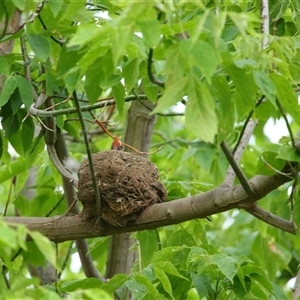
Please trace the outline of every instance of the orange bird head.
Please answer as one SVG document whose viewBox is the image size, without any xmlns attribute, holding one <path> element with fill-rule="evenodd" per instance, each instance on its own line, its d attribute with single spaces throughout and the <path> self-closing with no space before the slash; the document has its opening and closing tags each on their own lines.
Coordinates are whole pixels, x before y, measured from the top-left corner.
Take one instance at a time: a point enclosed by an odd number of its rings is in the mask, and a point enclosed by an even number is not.
<svg viewBox="0 0 300 300">
<path fill-rule="evenodd" d="M 111 148 L 113 150 L 118 150 L 122 151 L 124 147 L 123 146 L 122 142 L 120 141 L 119 137 L 115 137 L 112 143 Z"/>
</svg>

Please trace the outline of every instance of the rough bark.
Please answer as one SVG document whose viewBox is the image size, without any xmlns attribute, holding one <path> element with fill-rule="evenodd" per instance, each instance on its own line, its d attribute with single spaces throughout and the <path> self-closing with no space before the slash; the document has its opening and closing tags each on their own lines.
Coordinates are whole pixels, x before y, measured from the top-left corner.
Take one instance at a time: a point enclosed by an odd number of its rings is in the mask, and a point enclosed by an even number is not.
<svg viewBox="0 0 300 300">
<path fill-rule="evenodd" d="M 146 208 L 137 219 L 135 224 L 124 227 L 116 227 L 107 225 L 101 228 L 96 221 L 86 221 L 82 215 L 74 216 L 59 216 L 52 218 L 24 217 L 5 217 L 4 220 L 12 224 L 24 224 L 31 230 L 35 230 L 39 231 L 53 241 L 62 242 L 69 240 L 105 236 L 155 228 L 175 224 L 194 219 L 205 217 L 235 208 L 248 208 L 269 193 L 292 179 L 280 174 L 269 176 L 265 176 L 259 175 L 252 178 L 249 182 L 258 195 L 256 199 L 249 197 L 240 184 L 234 187 L 220 187 L 204 193 L 193 196 L 153 205 Z M 292 223 L 278 217 L 278 225 L 272 224 L 280 229 L 290 233 L 295 234 L 295 230 Z"/>
<path fill-rule="evenodd" d="M 150 142 L 155 121 L 155 116 L 149 116 L 149 110 L 138 101 L 134 101 L 131 105 L 128 114 L 128 119 L 125 137 L 125 142 L 130 145 L 143 152 L 149 151 Z M 129 274 L 136 257 L 134 250 L 130 250 L 134 244 L 135 240 L 131 238 L 129 233 L 122 233 L 124 234 L 115 235 L 111 236 L 109 253 L 106 268 L 106 277 L 109 278 L 116 274 L 123 273 Z M 152 105 L 149 101 L 145 101 L 148 107 Z M 127 149 L 126 150 L 131 151 L 133 150 Z"/>
</svg>

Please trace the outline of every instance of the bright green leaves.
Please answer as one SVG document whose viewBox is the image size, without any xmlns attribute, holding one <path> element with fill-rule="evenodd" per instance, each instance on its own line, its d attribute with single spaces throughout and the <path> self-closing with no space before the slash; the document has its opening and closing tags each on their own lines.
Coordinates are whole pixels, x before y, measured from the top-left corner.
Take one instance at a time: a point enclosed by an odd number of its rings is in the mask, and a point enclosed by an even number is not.
<svg viewBox="0 0 300 300">
<path fill-rule="evenodd" d="M 274 83 L 276 87 L 278 99 L 281 105 L 287 113 L 291 115 L 296 123 L 300 126 L 300 109 L 298 105 L 298 102 L 296 94 L 293 89 L 292 86 L 288 80 L 284 77 L 277 74 L 271 74 L 270 77 L 271 79 Z"/>
<path fill-rule="evenodd" d="M 28 41 L 33 51 L 40 60 L 45 61 L 48 59 L 50 52 L 50 43 L 48 39 L 42 35 L 38 34 L 29 34 L 28 36 L 27 34 Z"/>
<path fill-rule="evenodd" d="M 265 95 L 268 100 L 270 100 L 273 105 L 276 106 L 276 87 L 272 80 L 271 80 L 267 74 L 261 71 L 254 71 L 253 74 L 254 79 L 256 84 L 260 89 L 263 95 Z"/>
<path fill-rule="evenodd" d="M 199 68 L 201 72 L 210 84 L 211 77 L 214 73 L 218 64 L 217 57 L 214 50 L 210 45 L 203 41 L 197 41 L 193 42 L 190 40 L 184 40 L 180 43 L 179 50 L 182 54 L 182 55 L 186 60 L 187 67 L 191 68 L 195 67 Z"/>
<path fill-rule="evenodd" d="M 187 104 L 186 111 L 185 120 L 187 128 L 190 130 L 203 141 L 213 142 L 216 134 L 217 134 L 218 122 L 215 110 L 214 102 L 208 89 L 205 84 L 195 81 L 191 80 L 188 91 L 189 99 Z"/>
<path fill-rule="evenodd" d="M 139 26 L 143 35 L 143 37 L 147 46 L 151 48 L 157 46 L 160 40 L 161 36 L 160 26 L 160 22 L 158 20 L 152 19 L 148 19 L 150 20 L 139 20 L 138 23 Z"/>
<path fill-rule="evenodd" d="M 9 76 L 5 82 L 0 96 L 0 107 L 1 107 L 7 103 L 10 97 L 13 93 L 15 89 L 17 86 L 17 82 L 14 76 Z"/>
<path fill-rule="evenodd" d="M 235 87 L 235 95 L 236 103 L 237 107 L 240 112 L 246 112 L 246 111 L 254 108 L 256 99 L 256 89 L 254 84 L 254 80 L 252 79 L 251 75 L 247 74 L 243 69 L 237 67 L 234 63 L 230 53 L 222 53 L 222 62 L 225 70 L 230 76 L 234 83 Z"/>
<path fill-rule="evenodd" d="M 19 93 L 22 101 L 25 105 L 27 108 L 32 104 L 34 99 L 31 84 L 23 77 L 18 75 L 14 78 L 16 78 L 18 89 L 19 87 Z"/>
</svg>

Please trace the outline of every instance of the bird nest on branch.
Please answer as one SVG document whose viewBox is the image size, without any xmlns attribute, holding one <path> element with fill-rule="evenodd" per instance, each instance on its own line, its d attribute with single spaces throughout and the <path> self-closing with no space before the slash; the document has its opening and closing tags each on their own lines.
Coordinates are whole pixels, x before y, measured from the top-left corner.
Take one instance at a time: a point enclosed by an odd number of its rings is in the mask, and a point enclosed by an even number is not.
<svg viewBox="0 0 300 300">
<path fill-rule="evenodd" d="M 166 198 L 167 192 L 158 177 L 158 171 L 155 165 L 146 158 L 132 153 L 112 150 L 110 151 L 100 152 L 92 156 L 97 185 L 101 196 L 101 216 L 97 212 L 95 194 L 93 186 L 89 164 L 87 159 L 83 161 L 78 172 L 78 197 L 83 205 L 83 215 L 88 219 L 100 217 L 106 222 L 115 226 L 125 226 L 129 223 L 133 222 L 141 211 L 146 207 L 155 203 L 163 202 Z"/>
</svg>

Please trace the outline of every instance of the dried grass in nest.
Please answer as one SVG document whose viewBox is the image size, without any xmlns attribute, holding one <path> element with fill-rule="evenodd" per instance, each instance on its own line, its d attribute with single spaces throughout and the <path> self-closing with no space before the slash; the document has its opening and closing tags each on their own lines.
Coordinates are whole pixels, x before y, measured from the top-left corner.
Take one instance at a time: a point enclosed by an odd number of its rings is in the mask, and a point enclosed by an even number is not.
<svg viewBox="0 0 300 300">
<path fill-rule="evenodd" d="M 145 158 L 132 153 L 112 150 L 95 154 L 92 156 L 96 179 L 101 194 L 102 206 L 101 216 L 97 216 L 97 211 L 95 197 L 88 160 L 84 160 L 81 165 L 78 174 L 79 179 L 78 186 L 78 197 L 83 205 L 83 213 L 87 219 L 98 217 L 102 217 L 105 222 L 115 226 L 125 226 L 129 222 L 133 222 L 139 213 L 146 207 L 155 203 L 163 202 L 167 194 L 165 189 L 158 177 L 158 171 L 155 165 Z"/>
</svg>

